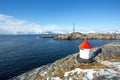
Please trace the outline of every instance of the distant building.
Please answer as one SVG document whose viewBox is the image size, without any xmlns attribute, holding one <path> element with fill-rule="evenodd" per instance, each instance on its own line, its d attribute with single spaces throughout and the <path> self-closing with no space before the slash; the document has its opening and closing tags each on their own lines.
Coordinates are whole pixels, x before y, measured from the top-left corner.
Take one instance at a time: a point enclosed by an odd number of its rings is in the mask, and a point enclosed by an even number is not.
<svg viewBox="0 0 120 80">
<path fill-rule="evenodd" d="M 79 45 L 80 52 L 79 53 L 79 57 L 83 59 L 90 59 L 92 57 L 92 53 L 91 49 L 92 47 L 89 43 L 86 38 L 85 38 L 83 43 Z"/>
</svg>

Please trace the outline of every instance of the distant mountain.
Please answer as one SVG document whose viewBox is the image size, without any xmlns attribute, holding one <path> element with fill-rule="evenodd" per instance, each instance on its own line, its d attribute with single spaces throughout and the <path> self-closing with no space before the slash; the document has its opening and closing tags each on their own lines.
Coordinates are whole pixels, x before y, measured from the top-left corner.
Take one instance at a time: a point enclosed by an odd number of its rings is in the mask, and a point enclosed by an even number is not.
<svg viewBox="0 0 120 80">
<path fill-rule="evenodd" d="M 44 31 L 39 34 L 66 34 L 67 32 L 55 31 Z"/>
<path fill-rule="evenodd" d="M 109 31 L 104 33 L 107 33 L 116 34 L 120 34 L 120 30 L 113 30 Z"/>
<path fill-rule="evenodd" d="M 73 32 L 69 32 L 57 31 L 46 31 L 34 32 L 33 31 L 29 32 L 18 31 L 14 34 L 66 34 L 71 33 Z M 112 31 L 103 32 L 106 34 L 120 34 L 120 30 L 114 30 Z M 88 31 L 84 32 L 80 31 L 80 33 L 87 34 L 91 34 L 89 33 L 95 34 L 99 33 L 95 31 Z"/>
<path fill-rule="evenodd" d="M 36 32 L 27 32 L 25 33 L 21 31 L 18 31 L 14 34 L 66 34 L 67 32 L 55 31 L 48 31 Z"/>
</svg>

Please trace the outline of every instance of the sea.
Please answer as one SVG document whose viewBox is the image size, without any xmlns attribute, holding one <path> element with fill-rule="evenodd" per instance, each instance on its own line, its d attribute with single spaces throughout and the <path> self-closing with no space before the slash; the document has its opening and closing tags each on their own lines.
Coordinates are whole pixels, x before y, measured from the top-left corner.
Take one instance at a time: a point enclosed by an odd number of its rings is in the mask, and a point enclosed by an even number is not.
<svg viewBox="0 0 120 80">
<path fill-rule="evenodd" d="M 7 80 L 13 77 L 28 71 L 46 64 L 51 63 L 57 60 L 65 57 L 71 54 L 77 53 L 79 50 L 78 46 L 84 41 L 82 40 L 55 40 L 51 38 L 40 38 L 38 37 L 43 35 L 37 35 L 33 34 L 35 35 L 0 35 L 0 80 Z M 111 42 L 120 42 L 120 40 L 88 40 L 90 44 L 94 47 L 101 46 Z"/>
</svg>

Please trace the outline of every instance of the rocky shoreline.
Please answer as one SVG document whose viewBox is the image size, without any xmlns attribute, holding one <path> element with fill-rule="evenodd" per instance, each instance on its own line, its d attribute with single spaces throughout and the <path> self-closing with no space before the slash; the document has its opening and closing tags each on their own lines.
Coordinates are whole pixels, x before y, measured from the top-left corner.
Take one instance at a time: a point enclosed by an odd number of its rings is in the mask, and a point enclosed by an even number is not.
<svg viewBox="0 0 120 80">
<path fill-rule="evenodd" d="M 52 35 L 44 36 L 39 37 L 42 38 L 52 38 L 56 40 L 81 40 L 85 38 L 88 38 L 90 40 L 120 40 L 120 34 L 107 34 L 93 33 L 85 34 L 78 32 L 73 32 L 75 33 L 70 33 L 61 35 L 57 35 L 51 36 Z"/>
<path fill-rule="evenodd" d="M 20 75 L 9 80 L 104 80 L 111 80 L 115 79 L 116 80 L 120 80 L 120 43 L 110 43 L 105 45 L 104 45 L 100 47 L 96 47 L 91 50 L 94 52 L 95 52 L 94 60 L 96 60 L 92 63 L 79 63 L 77 60 L 77 56 L 80 54 L 78 53 L 73 54 L 61 59 L 56 61 L 53 63 L 48 64 L 36 69 L 34 69 L 30 71 Z M 100 54 L 96 54 L 96 50 L 97 52 L 100 48 L 102 50 L 98 53 Z"/>
<path fill-rule="evenodd" d="M 85 34 L 78 32 L 73 32 L 75 33 L 71 33 L 58 36 L 55 36 L 54 39 L 59 40 L 81 40 L 85 38 L 88 38 L 90 40 L 119 40 L 120 38 L 120 34 L 102 34 L 96 33 L 98 34 L 95 33 Z"/>
</svg>

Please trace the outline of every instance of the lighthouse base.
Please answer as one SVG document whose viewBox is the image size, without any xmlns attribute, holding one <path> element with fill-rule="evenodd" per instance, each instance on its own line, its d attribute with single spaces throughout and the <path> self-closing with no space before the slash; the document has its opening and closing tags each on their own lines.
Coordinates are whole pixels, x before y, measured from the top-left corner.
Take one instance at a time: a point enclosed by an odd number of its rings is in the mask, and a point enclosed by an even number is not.
<svg viewBox="0 0 120 80">
<path fill-rule="evenodd" d="M 91 63 L 95 61 L 95 60 L 91 58 L 92 59 L 84 59 L 79 57 L 79 53 L 76 58 L 79 63 Z"/>
</svg>

